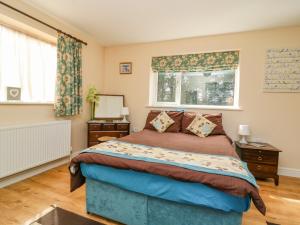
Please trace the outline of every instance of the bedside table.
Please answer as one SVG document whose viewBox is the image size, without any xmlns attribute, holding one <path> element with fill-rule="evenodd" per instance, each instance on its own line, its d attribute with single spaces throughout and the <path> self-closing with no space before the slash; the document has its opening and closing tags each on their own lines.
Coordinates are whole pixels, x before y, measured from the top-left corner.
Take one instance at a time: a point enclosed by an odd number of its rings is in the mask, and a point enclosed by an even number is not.
<svg viewBox="0 0 300 225">
<path fill-rule="evenodd" d="M 279 184 L 278 168 L 279 152 L 282 151 L 278 149 L 269 144 L 263 143 L 264 147 L 257 147 L 247 144 L 242 144 L 237 141 L 235 141 L 236 150 L 240 157 L 242 161 L 246 162 L 251 173 L 257 178 L 273 178 L 275 185 Z"/>
</svg>

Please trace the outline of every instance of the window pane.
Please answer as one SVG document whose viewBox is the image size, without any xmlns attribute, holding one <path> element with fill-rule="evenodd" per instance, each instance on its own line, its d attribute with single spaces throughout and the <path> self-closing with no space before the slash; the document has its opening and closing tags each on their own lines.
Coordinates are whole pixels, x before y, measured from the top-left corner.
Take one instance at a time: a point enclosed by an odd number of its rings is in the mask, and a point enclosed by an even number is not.
<svg viewBox="0 0 300 225">
<path fill-rule="evenodd" d="M 7 101 L 6 91 L 7 93 L 7 87 L 16 87 L 21 88 L 21 101 L 28 102 L 53 102 L 55 94 L 56 64 L 56 48 L 57 47 L 43 41 L 36 39 L 24 34 L 7 28 L 3 26 L 0 26 L 0 101 Z"/>
<path fill-rule="evenodd" d="M 157 95 L 157 102 L 175 102 L 176 92 L 176 74 L 172 73 L 158 73 Z"/>
<path fill-rule="evenodd" d="M 181 79 L 181 104 L 188 105 L 211 105 L 232 106 L 234 103 L 234 92 L 235 70 L 226 70 L 228 71 L 208 72 L 204 73 L 194 72 L 183 73 Z"/>
</svg>

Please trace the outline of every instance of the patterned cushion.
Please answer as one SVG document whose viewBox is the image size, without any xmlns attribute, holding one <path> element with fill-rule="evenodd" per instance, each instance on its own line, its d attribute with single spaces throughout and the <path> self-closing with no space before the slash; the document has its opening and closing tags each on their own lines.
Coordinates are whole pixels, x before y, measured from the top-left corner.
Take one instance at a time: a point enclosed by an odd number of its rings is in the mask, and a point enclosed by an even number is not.
<svg viewBox="0 0 300 225">
<path fill-rule="evenodd" d="M 165 111 L 162 112 L 150 122 L 153 126 L 158 132 L 162 133 L 167 130 L 168 127 L 172 125 L 175 121 L 169 117 Z"/>
<path fill-rule="evenodd" d="M 222 123 L 222 114 L 220 113 L 218 114 L 203 114 L 204 117 L 209 120 L 213 123 L 217 125 L 210 135 L 226 135 Z M 195 118 L 195 116 L 198 114 L 194 112 L 184 112 L 184 114 L 182 120 L 182 131 L 183 133 L 192 134 L 187 128 Z"/>
<path fill-rule="evenodd" d="M 199 114 L 197 114 L 195 118 L 187 128 L 187 130 L 188 130 L 200 137 L 206 137 L 213 131 L 216 126 L 217 125 L 211 122 L 211 121 L 207 119 L 203 116 Z"/>
<path fill-rule="evenodd" d="M 170 118 L 176 122 L 174 123 L 170 126 L 168 128 L 165 132 L 180 132 L 181 128 L 181 123 L 184 111 L 165 111 Z M 156 132 L 156 130 L 150 122 L 162 112 L 161 110 L 151 110 L 148 114 L 146 121 L 146 123 L 144 129 L 155 130 Z M 191 119 L 190 123 L 192 121 Z"/>
</svg>

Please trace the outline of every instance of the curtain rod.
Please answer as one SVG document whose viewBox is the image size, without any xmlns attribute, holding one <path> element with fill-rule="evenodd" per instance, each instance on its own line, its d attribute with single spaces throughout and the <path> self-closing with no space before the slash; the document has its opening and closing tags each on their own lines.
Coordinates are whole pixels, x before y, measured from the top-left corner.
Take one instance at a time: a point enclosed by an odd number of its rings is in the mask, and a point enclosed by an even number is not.
<svg viewBox="0 0 300 225">
<path fill-rule="evenodd" d="M 58 32 L 65 34 L 65 35 L 70 37 L 84 44 L 85 45 L 87 45 L 87 43 L 67 33 L 66 33 L 59 29 L 40 20 L 24 12 L 9 5 L 1 1 L 0 0 L 0 4 L 1 4 L 21 14 L 26 16 L 27 17 L 31 18 L 31 19 L 36 21 L 52 29 L 57 31 Z"/>
</svg>

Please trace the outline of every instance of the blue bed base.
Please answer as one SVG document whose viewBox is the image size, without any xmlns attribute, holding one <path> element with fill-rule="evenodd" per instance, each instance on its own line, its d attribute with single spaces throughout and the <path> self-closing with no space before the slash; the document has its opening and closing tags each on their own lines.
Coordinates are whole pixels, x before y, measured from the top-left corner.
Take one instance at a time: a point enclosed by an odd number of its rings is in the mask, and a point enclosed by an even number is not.
<svg viewBox="0 0 300 225">
<path fill-rule="evenodd" d="M 86 178 L 86 202 L 87 212 L 92 213 L 107 218 L 129 225 L 241 225 L 242 219 L 242 213 L 232 212 L 226 212 L 206 207 L 183 204 L 157 198 L 125 190 L 103 182 L 100 182 L 90 178 Z"/>
</svg>

